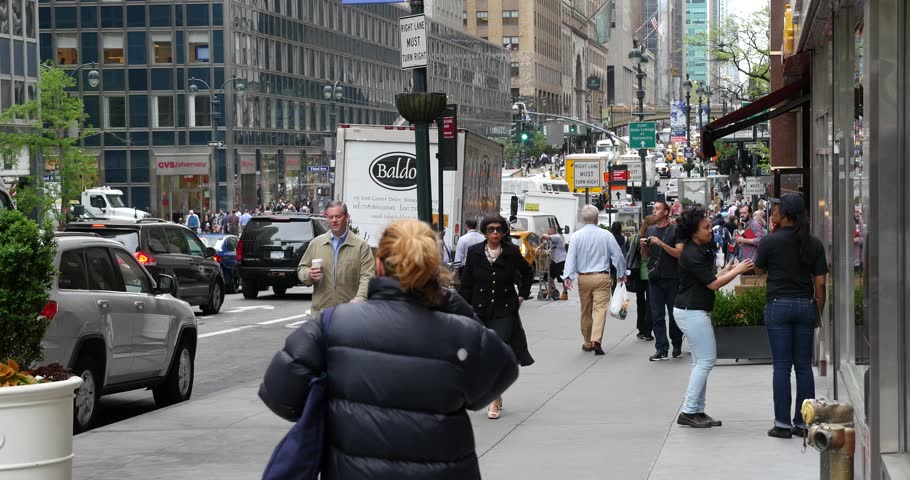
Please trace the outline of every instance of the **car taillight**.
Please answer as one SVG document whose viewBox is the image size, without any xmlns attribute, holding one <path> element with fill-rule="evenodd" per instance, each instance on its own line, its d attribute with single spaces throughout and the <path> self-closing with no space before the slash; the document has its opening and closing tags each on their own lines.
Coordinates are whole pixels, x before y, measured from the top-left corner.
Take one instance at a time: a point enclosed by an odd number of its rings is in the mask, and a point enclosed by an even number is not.
<svg viewBox="0 0 910 480">
<path fill-rule="evenodd" d="M 240 240 L 237 245 L 236 254 L 236 260 L 238 263 L 243 261 L 243 242 L 244 241 Z"/>
<path fill-rule="evenodd" d="M 135 253 L 135 257 L 139 263 L 145 266 L 153 266 L 157 265 L 157 260 L 153 257 L 145 253 L 140 251 Z"/>
<path fill-rule="evenodd" d="M 58 306 L 56 301 L 51 300 L 47 302 L 47 303 L 43 308 L 40 313 L 40 315 L 49 321 L 53 319 L 56 314 L 58 310 Z"/>
<path fill-rule="evenodd" d="M 221 256 L 217 255 L 216 254 L 213 258 L 216 263 L 220 263 L 222 258 Z"/>
</svg>

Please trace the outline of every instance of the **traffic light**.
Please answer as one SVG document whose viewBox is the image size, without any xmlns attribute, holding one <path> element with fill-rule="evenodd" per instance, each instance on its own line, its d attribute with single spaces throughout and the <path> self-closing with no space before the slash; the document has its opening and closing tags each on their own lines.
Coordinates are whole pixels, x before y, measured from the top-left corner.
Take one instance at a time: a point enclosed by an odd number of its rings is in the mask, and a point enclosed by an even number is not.
<svg viewBox="0 0 910 480">
<path fill-rule="evenodd" d="M 513 123 L 511 130 L 511 134 L 510 138 L 512 139 L 513 143 L 518 143 L 523 141 L 523 135 L 525 135 L 523 132 L 523 122 L 517 121 Z"/>
<path fill-rule="evenodd" d="M 577 126 L 576 124 L 572 124 L 570 125 L 569 126 L 569 134 L 572 135 L 577 135 L 577 130 L 578 132 Z"/>
<path fill-rule="evenodd" d="M 522 130 L 520 135 L 520 139 L 521 143 L 526 143 L 529 141 L 530 137 L 528 131 Z"/>
</svg>

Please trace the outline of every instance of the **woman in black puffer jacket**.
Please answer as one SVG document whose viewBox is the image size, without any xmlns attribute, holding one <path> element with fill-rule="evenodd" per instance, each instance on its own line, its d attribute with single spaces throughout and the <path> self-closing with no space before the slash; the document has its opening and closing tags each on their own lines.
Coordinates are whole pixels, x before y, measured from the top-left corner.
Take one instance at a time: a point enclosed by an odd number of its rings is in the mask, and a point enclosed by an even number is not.
<svg viewBox="0 0 910 480">
<path fill-rule="evenodd" d="M 367 302 L 339 305 L 334 311 L 328 333 L 322 331 L 319 321 L 308 321 L 290 336 L 269 367 L 258 395 L 274 413 L 293 422 L 301 416 L 312 377 L 327 372 L 328 407 L 326 456 L 321 478 L 325 480 L 431 480 L 467 480 L 480 478 L 472 427 L 465 409 L 478 410 L 492 402 L 518 378 L 518 364 L 510 348 L 473 317 L 472 307 L 454 293 L 441 289 L 443 270 L 435 236 L 428 226 L 415 220 L 404 220 L 388 226 L 378 245 L 375 277 L 370 282 Z"/>
</svg>

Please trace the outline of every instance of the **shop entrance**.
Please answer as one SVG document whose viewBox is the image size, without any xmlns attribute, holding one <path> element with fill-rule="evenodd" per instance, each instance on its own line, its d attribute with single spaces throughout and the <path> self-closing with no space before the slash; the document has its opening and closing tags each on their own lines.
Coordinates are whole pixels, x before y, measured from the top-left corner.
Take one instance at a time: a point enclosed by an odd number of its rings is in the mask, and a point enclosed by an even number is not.
<svg viewBox="0 0 910 480">
<path fill-rule="evenodd" d="M 201 218 L 210 211 L 209 177 L 205 175 L 167 175 L 158 177 L 158 187 L 161 194 L 159 209 L 164 219 L 176 222 L 183 223 L 189 210 L 193 210 Z"/>
</svg>

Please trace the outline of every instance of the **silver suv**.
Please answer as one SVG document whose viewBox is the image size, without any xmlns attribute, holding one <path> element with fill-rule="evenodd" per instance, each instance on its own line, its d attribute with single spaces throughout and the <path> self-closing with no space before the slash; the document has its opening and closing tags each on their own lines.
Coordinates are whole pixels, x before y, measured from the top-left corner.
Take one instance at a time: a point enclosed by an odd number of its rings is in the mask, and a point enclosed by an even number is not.
<svg viewBox="0 0 910 480">
<path fill-rule="evenodd" d="M 43 342 L 46 362 L 58 362 L 82 377 L 84 382 L 76 393 L 74 404 L 74 431 L 78 433 L 91 428 L 96 417 L 100 395 L 151 387 L 157 406 L 164 406 L 189 399 L 192 393 L 197 333 L 197 321 L 189 304 L 173 297 L 175 282 L 172 276 L 160 275 L 154 280 L 149 273 L 121 243 L 89 233 L 58 233 L 55 265 L 60 272 L 52 285 L 49 302 L 42 313 L 52 321 Z"/>
</svg>

